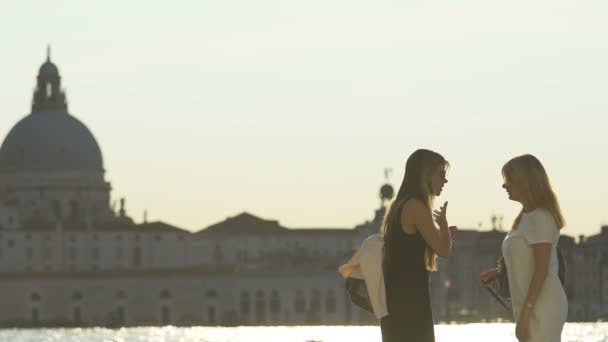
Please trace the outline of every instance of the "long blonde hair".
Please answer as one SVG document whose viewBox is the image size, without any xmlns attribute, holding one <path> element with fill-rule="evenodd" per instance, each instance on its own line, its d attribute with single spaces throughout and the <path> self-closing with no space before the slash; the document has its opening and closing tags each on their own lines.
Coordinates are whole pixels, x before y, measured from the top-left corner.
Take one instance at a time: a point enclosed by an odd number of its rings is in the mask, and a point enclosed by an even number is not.
<svg viewBox="0 0 608 342">
<path fill-rule="evenodd" d="M 532 206 L 548 210 L 553 217 L 559 230 L 564 227 L 565 221 L 559 204 L 556 196 L 552 188 L 548 175 L 540 161 L 534 155 L 526 154 L 514 158 L 508 161 L 502 168 L 502 175 L 506 180 L 515 182 L 522 188 L 522 195 L 525 200 L 529 202 Z M 512 229 L 515 229 L 519 223 L 524 212 L 523 207 L 513 223 Z"/>
<path fill-rule="evenodd" d="M 441 155 L 433 151 L 422 149 L 418 149 L 407 159 L 403 180 L 397 195 L 388 207 L 381 227 L 381 231 L 385 241 L 383 255 L 383 260 L 385 263 L 389 262 L 389 252 L 392 248 L 391 228 L 395 225 L 401 227 L 401 212 L 404 204 L 411 198 L 415 198 L 421 200 L 431 213 L 433 205 L 434 195 L 431 188 L 430 181 L 432 174 L 439 168 L 448 168 L 449 164 Z M 425 253 L 425 264 L 428 271 L 436 271 L 436 254 L 432 249 L 427 246 Z"/>
</svg>

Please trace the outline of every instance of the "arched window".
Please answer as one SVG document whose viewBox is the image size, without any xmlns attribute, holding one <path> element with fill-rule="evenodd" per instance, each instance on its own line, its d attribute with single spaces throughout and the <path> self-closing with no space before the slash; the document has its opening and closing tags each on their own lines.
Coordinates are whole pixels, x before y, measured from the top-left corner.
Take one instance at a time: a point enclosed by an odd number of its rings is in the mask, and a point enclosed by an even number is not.
<svg viewBox="0 0 608 342">
<path fill-rule="evenodd" d="M 335 313 L 336 311 L 336 300 L 335 293 L 332 289 L 328 290 L 327 295 L 325 299 L 325 311 L 328 313 Z"/>
<path fill-rule="evenodd" d="M 166 325 L 170 324 L 171 322 L 171 315 L 169 307 L 166 305 L 162 305 L 161 308 L 161 324 Z"/>
<path fill-rule="evenodd" d="M 137 247 L 135 247 L 133 253 L 133 262 L 134 266 L 140 266 L 141 264 L 141 248 Z"/>
<path fill-rule="evenodd" d="M 75 222 L 79 222 L 80 220 L 80 210 L 78 202 L 75 200 L 70 200 L 69 204 L 70 208 L 70 217 L 71 221 Z"/>
<path fill-rule="evenodd" d="M 208 324 L 211 325 L 216 325 L 216 310 L 215 306 L 210 306 L 207 308 Z"/>
<path fill-rule="evenodd" d="M 35 308 L 32 308 L 31 317 L 32 315 L 32 322 L 34 323 L 38 323 L 40 319 L 39 314 L 39 309 L 37 307 L 33 307 Z"/>
<path fill-rule="evenodd" d="M 259 325 L 265 322 L 266 305 L 264 292 L 261 290 L 256 291 L 255 306 L 256 321 Z"/>
<path fill-rule="evenodd" d="M 249 314 L 250 310 L 250 298 L 248 292 L 244 291 L 242 291 L 240 295 L 240 312 L 245 315 Z"/>
<path fill-rule="evenodd" d="M 220 248 L 219 244 L 216 244 L 214 252 L 214 258 L 216 263 L 221 264 L 223 260 L 223 255 L 221 247 Z"/>
<path fill-rule="evenodd" d="M 73 323 L 77 325 L 80 325 L 82 322 L 81 311 L 80 307 L 76 306 L 77 307 L 73 307 L 73 314 L 72 312 L 73 318 Z"/>
<path fill-rule="evenodd" d="M 301 313 L 305 312 L 306 302 L 304 291 L 300 289 L 298 289 L 295 296 L 294 303 L 294 309 L 296 313 Z"/>
<path fill-rule="evenodd" d="M 116 314 L 116 324 L 120 325 L 124 325 L 126 317 L 126 314 L 124 306 L 121 305 L 117 307 L 115 312 Z"/>
<path fill-rule="evenodd" d="M 277 290 L 273 290 L 271 296 L 270 307 L 270 311 L 274 314 L 279 314 L 280 312 L 280 298 L 279 293 Z"/>
<path fill-rule="evenodd" d="M 317 289 L 312 290 L 312 294 L 310 306 L 310 310 L 315 313 L 317 313 L 321 311 L 321 291 Z"/>
<path fill-rule="evenodd" d="M 57 220 L 63 219 L 62 218 L 61 205 L 59 201 L 57 200 L 53 200 L 52 203 L 53 212 L 55 217 L 53 218 Z"/>
</svg>

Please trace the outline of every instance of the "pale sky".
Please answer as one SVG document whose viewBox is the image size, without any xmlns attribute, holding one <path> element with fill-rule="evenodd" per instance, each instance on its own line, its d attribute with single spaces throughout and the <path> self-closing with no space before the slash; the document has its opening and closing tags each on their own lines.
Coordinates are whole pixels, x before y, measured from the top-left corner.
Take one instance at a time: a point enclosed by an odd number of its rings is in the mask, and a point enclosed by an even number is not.
<svg viewBox="0 0 608 342">
<path fill-rule="evenodd" d="M 607 147 L 608 111 L 608 1 L 465 0 L 336 0 L 106 1 L 55 1 L 4 2 L 1 9 L 0 32 L 0 137 L 4 137 L 19 119 L 28 114 L 37 70 L 45 58 L 47 43 L 52 45 L 52 60 L 59 66 L 71 113 L 90 128 L 101 147 L 113 198 L 127 197 L 127 212 L 138 222 L 147 208 L 149 220 L 160 220 L 194 231 L 244 211 L 296 228 L 349 228 L 371 218 L 379 204 L 378 189 L 384 181 L 383 168 L 392 168 L 391 184 L 399 188 L 407 156 L 420 146 L 438 151 L 452 163 L 448 186 L 436 204 L 449 200 L 448 221 L 463 228 L 489 227 L 491 214 L 503 215 L 507 227 L 520 206 L 508 200 L 502 188 L 501 167 L 509 158 L 531 152 L 543 162 L 551 178 L 568 222 L 565 235 L 595 234 L 608 219 Z"/>
</svg>

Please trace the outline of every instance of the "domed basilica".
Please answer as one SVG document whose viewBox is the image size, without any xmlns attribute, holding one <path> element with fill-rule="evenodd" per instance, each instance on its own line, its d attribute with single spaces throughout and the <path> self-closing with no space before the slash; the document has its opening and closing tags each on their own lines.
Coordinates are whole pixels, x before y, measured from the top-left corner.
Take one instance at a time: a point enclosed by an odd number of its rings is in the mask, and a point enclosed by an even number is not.
<svg viewBox="0 0 608 342">
<path fill-rule="evenodd" d="M 0 298 L 10 310 L 0 310 L 0 326 L 116 326 L 182 324 L 188 325 L 341 323 L 368 320 L 369 316 L 352 307 L 344 295 L 337 266 L 348 258 L 361 239 L 360 229 L 289 229 L 272 220 L 266 220 L 247 213 L 242 213 L 196 232 L 185 230 L 160 221 L 136 223 L 126 215 L 123 199 L 116 213 L 110 205 L 110 184 L 104 177 L 105 170 L 100 145 L 89 128 L 69 112 L 59 70 L 47 52 L 47 59 L 39 68 L 30 112 L 9 131 L 0 148 L 0 283 Z M 374 229 L 368 221 L 364 229 Z"/>
<path fill-rule="evenodd" d="M 48 56 L 46 62 L 40 67 L 32 102 L 32 111 L 15 125 L 5 138 L 0 149 L 0 189 L 5 207 L 5 214 L 1 223 L 4 229 L 32 229 L 36 230 L 54 228 L 58 224 L 63 224 L 68 229 L 88 229 L 110 223 L 116 218 L 109 205 L 110 191 L 110 184 L 104 180 L 104 171 L 102 154 L 96 139 L 85 125 L 69 113 L 65 94 L 61 88 L 61 78 L 57 67 Z"/>
</svg>

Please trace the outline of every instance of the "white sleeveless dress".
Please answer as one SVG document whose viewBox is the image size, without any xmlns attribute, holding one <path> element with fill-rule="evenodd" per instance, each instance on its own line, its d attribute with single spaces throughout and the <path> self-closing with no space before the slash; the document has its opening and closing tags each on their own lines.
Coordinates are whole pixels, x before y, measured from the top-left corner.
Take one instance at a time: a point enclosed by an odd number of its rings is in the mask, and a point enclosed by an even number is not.
<svg viewBox="0 0 608 342">
<path fill-rule="evenodd" d="M 524 306 L 527 294 L 534 270 L 534 261 L 532 245 L 539 243 L 553 243 L 549 266 L 549 272 L 530 318 L 530 338 L 527 342 L 560 342 L 562 329 L 567 317 L 568 307 L 566 295 L 558 276 L 558 263 L 556 246 L 559 238 L 559 230 L 552 216 L 546 209 L 539 208 L 528 213 L 524 213 L 516 229 L 509 232 L 502 243 L 502 251 L 507 268 L 514 318 L 516 323 Z"/>
</svg>

